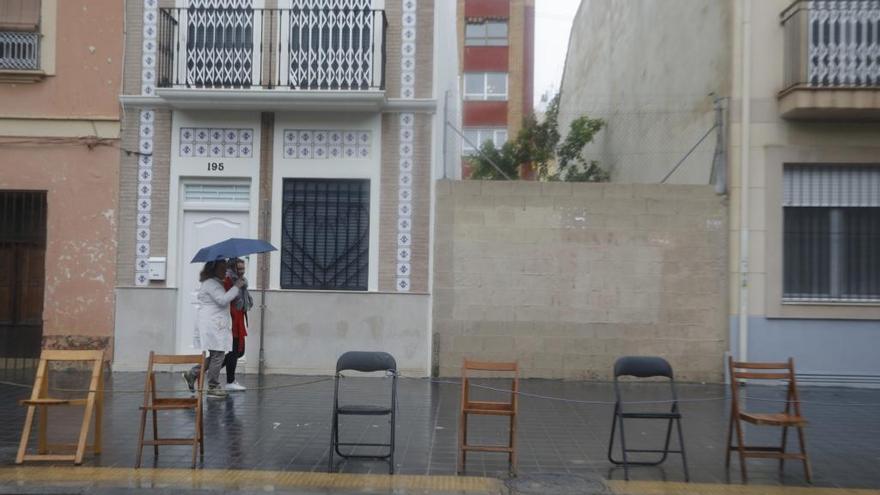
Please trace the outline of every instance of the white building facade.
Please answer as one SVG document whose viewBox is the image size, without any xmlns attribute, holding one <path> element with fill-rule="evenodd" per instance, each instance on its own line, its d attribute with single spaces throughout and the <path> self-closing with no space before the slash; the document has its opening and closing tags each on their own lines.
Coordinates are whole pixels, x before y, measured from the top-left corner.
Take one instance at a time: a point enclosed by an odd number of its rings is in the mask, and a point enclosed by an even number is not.
<svg viewBox="0 0 880 495">
<path fill-rule="evenodd" d="M 454 120 L 455 109 L 443 109 L 445 91 L 457 88 L 455 70 L 456 50 L 436 41 L 454 35 L 455 7 L 428 0 L 180 0 L 176 2 L 128 1 L 122 168 L 120 174 L 120 216 L 114 366 L 118 370 L 142 369 L 150 350 L 166 353 L 190 353 L 200 263 L 189 263 L 198 248 L 233 236 L 268 239 L 279 250 L 246 259 L 256 305 L 249 315 L 249 335 L 243 364 L 247 373 L 331 373 L 339 355 L 348 350 L 385 350 L 395 356 L 402 371 L 423 375 L 431 368 L 430 253 L 434 179 L 453 169 L 455 160 L 444 160 L 444 112 Z"/>
</svg>

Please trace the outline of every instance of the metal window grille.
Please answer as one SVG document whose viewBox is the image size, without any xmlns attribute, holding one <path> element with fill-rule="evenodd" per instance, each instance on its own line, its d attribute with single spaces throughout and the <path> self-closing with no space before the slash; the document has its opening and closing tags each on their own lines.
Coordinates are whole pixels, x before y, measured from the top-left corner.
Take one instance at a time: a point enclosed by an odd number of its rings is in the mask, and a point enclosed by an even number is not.
<svg viewBox="0 0 880 495">
<path fill-rule="evenodd" d="M 45 276 L 45 253 L 47 234 L 47 195 L 45 191 L 0 191 L 0 369 L 31 367 L 40 353 L 43 325 L 42 317 Z"/>
<path fill-rule="evenodd" d="M 23 70 L 39 70 L 40 45 L 39 42 L 40 34 L 35 32 L 12 32 L 2 31 L 0 34 L 0 69 Z"/>
<path fill-rule="evenodd" d="M 783 298 L 794 301 L 880 301 L 880 166 L 833 166 L 787 165 L 784 174 L 784 225 Z"/>
<path fill-rule="evenodd" d="M 354 290 L 367 290 L 369 255 L 369 226 L 370 182 L 366 180 L 285 179 L 283 186 L 282 237 L 281 256 L 281 287 L 287 289 Z"/>
<path fill-rule="evenodd" d="M 187 11 L 188 17 L 187 30 L 186 81 L 188 85 L 199 87 L 223 87 L 246 88 L 251 86 L 254 66 L 255 13 L 250 0 L 194 0 Z"/>
</svg>

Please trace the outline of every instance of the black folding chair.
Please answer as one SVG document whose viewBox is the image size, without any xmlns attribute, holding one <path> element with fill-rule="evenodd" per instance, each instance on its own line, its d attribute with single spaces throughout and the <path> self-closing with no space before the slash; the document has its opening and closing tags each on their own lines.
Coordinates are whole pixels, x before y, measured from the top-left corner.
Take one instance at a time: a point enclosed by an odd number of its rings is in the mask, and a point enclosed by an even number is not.
<svg viewBox="0 0 880 495">
<path fill-rule="evenodd" d="M 331 446 L 330 450 L 328 472 L 332 472 L 334 468 L 334 453 L 343 458 L 354 458 L 380 460 L 384 460 L 389 463 L 389 475 L 394 473 L 394 461 L 397 394 L 397 383 L 398 373 L 395 358 L 386 352 L 374 352 L 352 351 L 343 354 L 337 361 L 334 390 L 333 413 L 331 431 Z M 370 404 L 349 404 L 339 405 L 339 385 L 342 372 L 347 370 L 362 372 L 371 372 L 384 371 L 391 375 L 391 398 L 389 406 Z M 371 443 L 339 442 L 339 419 L 340 415 L 359 416 L 390 416 L 390 434 L 388 443 Z M 339 450 L 339 446 L 354 447 L 384 447 L 388 449 L 387 455 L 366 455 L 344 454 Z"/>
<path fill-rule="evenodd" d="M 625 479 L 629 480 L 629 466 L 657 466 L 665 461 L 669 453 L 681 453 L 684 468 L 685 480 L 689 482 L 689 476 L 681 423 L 681 414 L 679 409 L 672 367 L 665 359 L 658 357 L 629 356 L 620 358 L 614 364 L 614 378 L 615 402 L 614 415 L 608 449 L 608 458 L 610 462 L 624 467 Z M 671 394 L 671 407 L 669 412 L 624 412 L 618 380 L 619 376 L 633 376 L 638 378 L 665 377 L 669 379 Z M 624 418 L 629 419 L 659 419 L 668 421 L 667 430 L 663 449 L 627 449 L 625 439 Z M 661 453 L 659 460 L 634 462 L 629 460 L 628 453 Z M 612 454 L 617 423 L 620 427 L 620 441 L 623 460 L 614 459 Z M 673 421 L 677 427 L 680 450 L 669 450 Z"/>
</svg>

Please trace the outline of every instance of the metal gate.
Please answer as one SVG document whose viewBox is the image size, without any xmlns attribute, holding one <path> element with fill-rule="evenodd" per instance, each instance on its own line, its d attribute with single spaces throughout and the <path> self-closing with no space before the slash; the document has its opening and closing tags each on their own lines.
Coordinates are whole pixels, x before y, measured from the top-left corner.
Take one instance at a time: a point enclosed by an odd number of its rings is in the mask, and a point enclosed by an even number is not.
<svg viewBox="0 0 880 495">
<path fill-rule="evenodd" d="M 40 354 L 43 325 L 42 318 L 45 274 L 46 224 L 47 200 L 45 191 L 0 191 L 0 369 L 32 367 Z"/>
</svg>

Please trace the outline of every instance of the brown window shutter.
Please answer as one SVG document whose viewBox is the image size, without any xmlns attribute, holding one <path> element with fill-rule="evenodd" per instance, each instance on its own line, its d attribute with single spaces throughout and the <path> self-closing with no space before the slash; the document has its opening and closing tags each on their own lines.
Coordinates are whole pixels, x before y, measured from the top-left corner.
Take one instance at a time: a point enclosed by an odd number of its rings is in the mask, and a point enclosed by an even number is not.
<svg viewBox="0 0 880 495">
<path fill-rule="evenodd" d="M 0 31 L 27 31 L 31 32 L 39 30 L 39 26 L 41 6 L 41 0 L 0 0 Z"/>
</svg>

